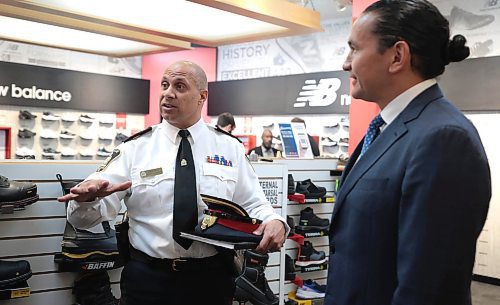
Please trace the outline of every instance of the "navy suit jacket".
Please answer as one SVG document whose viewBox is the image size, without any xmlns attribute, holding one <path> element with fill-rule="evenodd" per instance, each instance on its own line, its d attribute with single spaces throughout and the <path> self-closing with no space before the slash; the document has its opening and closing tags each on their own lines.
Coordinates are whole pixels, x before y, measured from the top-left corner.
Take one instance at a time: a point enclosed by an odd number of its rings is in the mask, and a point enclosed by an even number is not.
<svg viewBox="0 0 500 305">
<path fill-rule="evenodd" d="M 328 285 L 325 305 L 471 305 L 470 286 L 477 239 L 485 222 L 491 195 L 491 186 L 489 165 L 477 131 L 467 118 L 444 97 L 437 84 L 420 93 L 406 108 L 375 140 L 365 154 L 357 161 L 363 141 L 358 145 L 344 171 L 331 221 Z"/>
</svg>

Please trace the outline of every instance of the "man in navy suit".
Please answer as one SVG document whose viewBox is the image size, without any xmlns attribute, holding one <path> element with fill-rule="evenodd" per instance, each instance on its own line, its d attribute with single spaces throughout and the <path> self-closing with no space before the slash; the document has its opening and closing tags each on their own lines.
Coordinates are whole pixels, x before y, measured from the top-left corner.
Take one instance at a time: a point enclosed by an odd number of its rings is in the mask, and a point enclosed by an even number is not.
<svg viewBox="0 0 500 305">
<path fill-rule="evenodd" d="M 382 125 L 372 127 L 352 155 L 343 174 L 331 222 L 329 267 L 325 305 L 471 305 L 470 287 L 477 240 L 486 219 L 491 195 L 491 183 L 488 161 L 477 131 L 467 118 L 443 96 L 435 78 L 442 74 L 447 63 L 464 60 L 470 53 L 463 36 L 457 35 L 450 40 L 448 22 L 431 3 L 424 0 L 381 0 L 369 6 L 354 24 L 349 39 L 350 52 L 343 66 L 352 79 L 352 97 L 376 103 L 382 109 L 378 120 Z"/>
</svg>

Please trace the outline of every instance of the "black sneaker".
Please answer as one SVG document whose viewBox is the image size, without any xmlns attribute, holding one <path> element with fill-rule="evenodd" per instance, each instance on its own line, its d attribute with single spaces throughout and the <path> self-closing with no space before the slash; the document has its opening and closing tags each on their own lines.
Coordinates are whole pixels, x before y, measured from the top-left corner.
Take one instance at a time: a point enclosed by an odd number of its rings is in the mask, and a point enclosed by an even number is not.
<svg viewBox="0 0 500 305">
<path fill-rule="evenodd" d="M 294 179 L 292 174 L 288 174 L 288 195 L 296 194 L 295 193 L 295 184 Z"/>
<path fill-rule="evenodd" d="M 24 182 L 12 181 L 5 177 L 0 175 L 0 206 L 5 205 L 12 205 L 16 208 L 20 208 L 38 201 L 39 197 L 37 193 L 37 185 L 33 183 L 29 182 Z"/>
<path fill-rule="evenodd" d="M 296 228 L 303 231 L 320 230 L 328 230 L 329 226 L 329 220 L 320 218 L 316 215 L 315 215 L 313 210 L 311 207 L 307 207 L 301 211 L 300 216 L 299 224 Z"/>
<path fill-rule="evenodd" d="M 26 110 L 20 110 L 18 115 L 19 119 L 24 120 L 32 120 L 36 118 L 37 116 Z"/>
<path fill-rule="evenodd" d="M 29 262 L 25 260 L 15 261 L 8 261 L 0 260 L 0 289 L 6 288 L 14 286 L 19 283 L 25 281 L 31 277 L 32 273 Z"/>
<path fill-rule="evenodd" d="M 292 281 L 295 279 L 296 275 L 296 273 L 294 261 L 290 256 L 291 255 L 286 254 L 285 257 L 285 280 Z"/>
<path fill-rule="evenodd" d="M 98 149 L 97 154 L 99 156 L 103 157 L 107 157 L 111 155 L 112 151 L 108 151 L 105 147 L 102 147 Z"/>
<path fill-rule="evenodd" d="M 324 187 L 319 187 L 312 183 L 313 182 L 309 179 L 302 181 L 298 181 L 296 187 L 295 192 L 297 193 L 304 194 L 306 199 L 307 198 L 320 198 L 325 196 L 326 194 L 326 188 Z"/>
<path fill-rule="evenodd" d="M 44 148 L 42 154 L 42 156 L 46 158 L 47 159 L 54 159 L 54 158 L 57 154 L 61 154 L 59 153 L 61 152 L 54 149 L 49 147 L 50 148 Z"/>
<path fill-rule="evenodd" d="M 296 260 L 295 264 L 302 267 L 312 265 L 317 265 L 325 263 L 327 260 L 326 255 L 324 251 L 317 251 L 312 245 L 311 241 L 305 241 L 304 244 L 300 246 L 297 260 Z"/>
<path fill-rule="evenodd" d="M 82 122 L 86 123 L 90 123 L 94 122 L 95 118 L 88 115 L 80 115 L 79 120 Z"/>
<path fill-rule="evenodd" d="M 117 133 L 115 137 L 116 140 L 120 142 L 122 142 L 126 140 L 127 138 L 128 140 L 128 136 L 122 133 Z"/>
<path fill-rule="evenodd" d="M 32 131 L 27 129 L 21 128 L 18 132 L 18 137 L 21 138 L 27 138 L 25 139 L 33 138 L 34 135 L 36 135 L 36 133 Z"/>
</svg>

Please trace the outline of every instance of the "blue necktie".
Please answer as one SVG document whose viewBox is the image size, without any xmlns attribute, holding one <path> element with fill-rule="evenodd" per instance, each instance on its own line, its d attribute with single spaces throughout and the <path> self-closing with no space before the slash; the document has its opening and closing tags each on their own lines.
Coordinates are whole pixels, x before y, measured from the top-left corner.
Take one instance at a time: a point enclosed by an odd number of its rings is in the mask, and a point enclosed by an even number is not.
<svg viewBox="0 0 500 305">
<path fill-rule="evenodd" d="M 180 130 L 178 134 L 182 137 L 178 152 L 176 162 L 174 188 L 174 200 L 173 223 L 173 239 L 186 250 L 192 245 L 192 240 L 187 239 L 180 237 L 180 232 L 189 232 L 193 231 L 197 223 L 198 216 L 197 201 L 196 179 L 194 162 L 191 147 L 187 137 L 190 135 L 188 130 Z"/>
<path fill-rule="evenodd" d="M 371 122 L 369 125 L 367 132 L 365 136 L 362 149 L 360 155 L 360 157 L 367 151 L 369 147 L 378 135 L 380 130 L 380 127 L 385 123 L 380 114 L 380 112 Z"/>
</svg>

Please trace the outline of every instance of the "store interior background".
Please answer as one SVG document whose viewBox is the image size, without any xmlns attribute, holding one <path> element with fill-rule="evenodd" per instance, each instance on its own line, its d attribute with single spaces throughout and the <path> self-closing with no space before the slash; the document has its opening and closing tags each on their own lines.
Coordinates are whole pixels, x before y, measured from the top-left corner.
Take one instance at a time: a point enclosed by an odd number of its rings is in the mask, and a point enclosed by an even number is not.
<svg viewBox="0 0 500 305">
<path fill-rule="evenodd" d="M 196 47 L 192 50 L 124 58 L 117 58 L 0 40 L 0 61 L 10 62 L 118 76 L 146 79 L 150 80 L 150 114 L 143 115 L 126 114 L 127 126 L 121 132 L 129 135 L 159 122 L 158 100 L 161 76 L 165 67 L 175 60 L 191 60 L 198 63 L 205 69 L 209 81 L 218 81 L 253 76 L 258 76 L 257 72 L 252 75 L 223 73 L 227 71 L 243 70 L 253 67 L 268 68 L 266 76 L 272 76 L 341 70 L 348 48 L 346 43 L 353 21 L 372 0 L 354 1 L 353 5 L 340 12 L 334 0 L 311 0 L 302 2 L 308 7 L 313 8 L 321 13 L 323 27 L 325 32 L 301 36 L 287 37 L 212 48 Z M 491 168 L 493 193 L 487 223 L 480 237 L 475 272 L 485 276 L 500 279 L 500 222 L 495 220 L 499 218 L 500 186 L 500 142 L 497 137 L 500 126 L 500 111 L 477 111 L 465 113 L 479 130 L 488 155 Z M 370 120 L 379 111 L 374 104 L 352 100 L 350 115 L 330 113 L 314 115 L 300 115 L 306 122 L 308 133 L 319 137 L 350 138 L 348 148 L 339 146 L 333 151 L 324 151 L 323 156 L 337 157 L 353 149 L 363 135 Z M 450 16 L 455 7 L 477 15 L 490 14 L 495 16 L 495 21 L 481 28 L 468 30 L 452 28 L 452 32 L 465 34 L 472 49 L 472 57 L 500 57 L 500 3 L 489 0 L 432 0 L 445 16 Z M 255 134 L 258 146 L 264 126 L 290 121 L 295 115 L 274 115 L 270 116 L 236 116 L 236 129 L 233 134 Z M 78 116 L 83 112 L 58 109 L 25 108 L 1 105 L 0 126 L 12 127 L 12 152 L 24 144 L 17 137 L 17 130 L 22 127 L 18 116 L 19 110 L 26 109 L 40 116 L 43 111 L 71 113 Z M 86 131 L 97 134 L 104 128 L 96 122 L 92 126 L 77 126 L 70 130 L 78 133 Z M 95 149 L 104 145 L 110 150 L 116 142 L 100 142 L 96 140 L 89 144 L 78 142 L 77 146 Z M 37 126 L 36 133 L 44 129 L 61 130 L 66 126 L 47 124 Z M 349 121 L 349 129 L 341 126 L 335 129 L 325 127 L 341 120 Z M 113 116 L 114 113 L 86 113 L 97 118 Z M 38 150 L 47 143 L 37 142 L 42 140 L 37 138 L 30 145 Z M 204 118 L 207 123 L 215 124 L 216 118 L 208 116 L 205 105 Z M 481 44 L 492 40 L 486 52 L 478 49 Z M 276 126 L 272 133 L 279 135 Z M 464 185 L 459 187 L 467 187 L 467 180 Z"/>
</svg>

